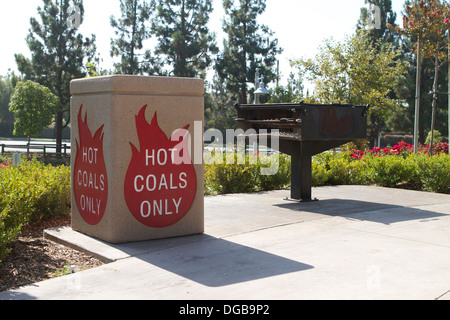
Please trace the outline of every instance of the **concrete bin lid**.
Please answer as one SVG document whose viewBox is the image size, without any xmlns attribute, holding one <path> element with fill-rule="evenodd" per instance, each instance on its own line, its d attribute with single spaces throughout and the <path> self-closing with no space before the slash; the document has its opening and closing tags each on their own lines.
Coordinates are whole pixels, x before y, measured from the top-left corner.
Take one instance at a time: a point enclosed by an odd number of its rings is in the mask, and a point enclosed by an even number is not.
<svg viewBox="0 0 450 320">
<path fill-rule="evenodd" d="M 104 76 L 72 80 L 70 86 L 71 95 L 75 96 L 80 95 L 102 94 L 109 93 L 114 94 L 137 95 L 161 95 L 202 96 L 204 93 L 204 81 L 201 79 L 173 77 L 149 76 L 121 75 L 110 75 Z"/>
</svg>

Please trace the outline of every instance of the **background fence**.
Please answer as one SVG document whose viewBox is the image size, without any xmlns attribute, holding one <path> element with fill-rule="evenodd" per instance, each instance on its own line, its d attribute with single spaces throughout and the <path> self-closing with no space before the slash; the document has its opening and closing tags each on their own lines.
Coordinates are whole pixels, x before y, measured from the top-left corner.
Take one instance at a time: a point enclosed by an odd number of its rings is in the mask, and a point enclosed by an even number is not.
<svg viewBox="0 0 450 320">
<path fill-rule="evenodd" d="M 28 143 L 26 144 L 15 144 L 17 145 L 9 144 L 0 144 L 0 153 L 2 154 L 18 152 L 26 152 L 27 156 L 31 153 L 42 153 L 44 158 L 51 154 L 55 154 L 57 145 L 55 144 L 40 144 Z M 62 144 L 61 155 L 66 158 L 70 153 L 70 145 L 66 144 Z"/>
</svg>

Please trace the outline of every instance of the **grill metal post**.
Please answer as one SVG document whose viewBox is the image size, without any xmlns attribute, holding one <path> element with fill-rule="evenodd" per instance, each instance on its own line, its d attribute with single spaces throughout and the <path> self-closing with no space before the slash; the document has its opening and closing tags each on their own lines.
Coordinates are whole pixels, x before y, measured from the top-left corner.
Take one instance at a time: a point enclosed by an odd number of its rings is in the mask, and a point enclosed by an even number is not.
<svg viewBox="0 0 450 320">
<path fill-rule="evenodd" d="M 298 143 L 296 147 L 291 151 L 291 200 L 298 200 L 302 202 L 317 201 L 317 199 L 312 199 L 312 153 L 307 143 Z"/>
</svg>

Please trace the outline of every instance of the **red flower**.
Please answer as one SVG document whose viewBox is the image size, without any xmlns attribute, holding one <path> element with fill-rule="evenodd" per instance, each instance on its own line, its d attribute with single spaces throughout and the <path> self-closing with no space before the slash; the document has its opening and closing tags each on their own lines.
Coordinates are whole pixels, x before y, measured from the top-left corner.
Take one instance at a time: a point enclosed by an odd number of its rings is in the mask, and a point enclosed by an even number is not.
<svg viewBox="0 0 450 320">
<path fill-rule="evenodd" d="M 355 159 L 362 159 L 364 155 L 364 152 L 360 150 L 355 150 L 351 155 L 352 158 Z"/>
<path fill-rule="evenodd" d="M 372 154 L 381 152 L 381 148 L 377 147 L 374 147 L 371 152 Z"/>
<path fill-rule="evenodd" d="M 435 145 L 434 146 L 434 152 L 437 154 L 448 153 L 449 149 L 449 144 L 447 143 L 442 143 L 442 142 Z"/>
<path fill-rule="evenodd" d="M 450 21 L 450 19 L 448 17 L 446 20 L 445 18 L 445 23 L 449 23 Z"/>
<path fill-rule="evenodd" d="M 0 163 L 0 169 L 8 167 L 10 164 L 6 163 Z"/>
<path fill-rule="evenodd" d="M 411 153 L 413 149 L 413 146 L 410 144 L 403 141 L 400 141 L 399 143 L 392 148 L 392 153 L 397 154 L 404 153 Z"/>
</svg>

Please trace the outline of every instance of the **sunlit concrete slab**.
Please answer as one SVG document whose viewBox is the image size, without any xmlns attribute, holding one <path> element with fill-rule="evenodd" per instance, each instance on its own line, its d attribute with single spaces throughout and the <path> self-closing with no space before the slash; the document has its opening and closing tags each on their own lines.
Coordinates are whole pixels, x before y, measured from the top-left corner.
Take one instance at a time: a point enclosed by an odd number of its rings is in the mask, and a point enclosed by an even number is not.
<svg viewBox="0 0 450 320">
<path fill-rule="evenodd" d="M 48 230 L 47 237 L 104 258 L 108 263 L 101 267 L 46 281 L 0 294 L 0 299 L 188 299 L 216 300 L 253 299 L 273 299 L 277 300 L 310 299 L 448 299 L 450 284 L 450 195 L 363 186 L 314 187 L 313 194 L 320 202 L 300 203 L 284 199 L 290 195 L 288 190 L 247 194 L 211 196 L 205 198 L 205 234 L 119 245 L 113 245 L 77 233 L 68 228 Z"/>
</svg>

